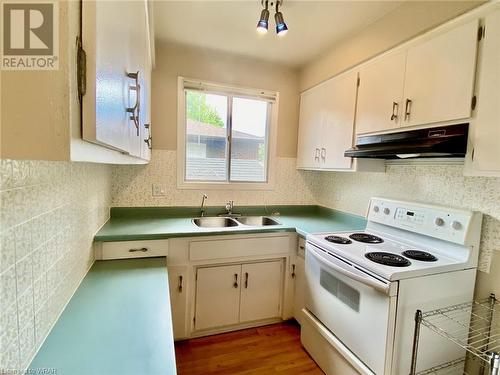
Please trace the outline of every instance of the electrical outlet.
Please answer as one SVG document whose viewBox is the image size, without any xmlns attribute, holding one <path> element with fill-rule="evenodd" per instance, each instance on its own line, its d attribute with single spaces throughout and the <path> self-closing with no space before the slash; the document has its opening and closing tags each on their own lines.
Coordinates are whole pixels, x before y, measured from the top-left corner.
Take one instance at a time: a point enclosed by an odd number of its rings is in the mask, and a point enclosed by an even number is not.
<svg viewBox="0 0 500 375">
<path fill-rule="evenodd" d="M 159 184 L 152 184 L 152 196 L 157 197 L 166 195 L 166 189 L 165 185 Z"/>
</svg>

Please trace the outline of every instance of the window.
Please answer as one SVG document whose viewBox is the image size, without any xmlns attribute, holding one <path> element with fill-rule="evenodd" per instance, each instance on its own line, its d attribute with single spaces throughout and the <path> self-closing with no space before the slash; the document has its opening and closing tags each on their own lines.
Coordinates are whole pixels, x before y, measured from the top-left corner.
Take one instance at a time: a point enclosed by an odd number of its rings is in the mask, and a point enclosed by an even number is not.
<svg viewBox="0 0 500 375">
<path fill-rule="evenodd" d="M 276 94 L 259 91 L 181 80 L 182 86 L 181 98 L 182 104 L 179 108 L 183 137 L 178 141 L 183 143 L 179 149 L 183 151 L 183 183 L 244 184 L 267 184 L 269 180 L 269 166 L 271 142 L 272 113 Z"/>
</svg>

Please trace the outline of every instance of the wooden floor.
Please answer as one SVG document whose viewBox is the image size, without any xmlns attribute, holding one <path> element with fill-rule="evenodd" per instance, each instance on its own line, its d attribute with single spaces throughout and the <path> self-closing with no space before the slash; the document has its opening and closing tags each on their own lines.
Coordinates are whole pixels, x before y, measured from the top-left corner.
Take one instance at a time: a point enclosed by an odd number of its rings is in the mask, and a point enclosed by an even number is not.
<svg viewBox="0 0 500 375">
<path fill-rule="evenodd" d="M 314 374 L 323 375 L 323 373 L 301 346 L 299 328 L 295 322 L 286 322 L 267 326 L 249 329 L 206 337 L 188 340 L 176 343 L 177 370 L 180 375 L 235 374 Z"/>
</svg>

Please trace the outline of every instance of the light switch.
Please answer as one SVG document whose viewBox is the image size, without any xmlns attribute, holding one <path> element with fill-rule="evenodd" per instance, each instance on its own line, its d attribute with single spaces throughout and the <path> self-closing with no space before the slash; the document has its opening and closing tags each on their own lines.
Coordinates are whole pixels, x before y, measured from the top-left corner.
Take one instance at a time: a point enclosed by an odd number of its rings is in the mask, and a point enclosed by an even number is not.
<svg viewBox="0 0 500 375">
<path fill-rule="evenodd" d="M 157 197 L 166 195 L 166 189 L 165 185 L 161 184 L 152 184 L 152 196 Z"/>
</svg>

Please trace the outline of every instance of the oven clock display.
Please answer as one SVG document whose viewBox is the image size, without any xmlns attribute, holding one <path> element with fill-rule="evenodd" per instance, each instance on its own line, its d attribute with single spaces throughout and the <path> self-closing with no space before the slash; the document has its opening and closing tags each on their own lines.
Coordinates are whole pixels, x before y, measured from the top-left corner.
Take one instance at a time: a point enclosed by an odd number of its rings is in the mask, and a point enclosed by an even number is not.
<svg viewBox="0 0 500 375">
<path fill-rule="evenodd" d="M 415 211 L 411 211 L 403 208 L 398 208 L 396 211 L 396 220 L 406 222 L 410 222 L 415 224 L 422 225 L 424 221 L 425 216 L 423 213 Z"/>
</svg>

